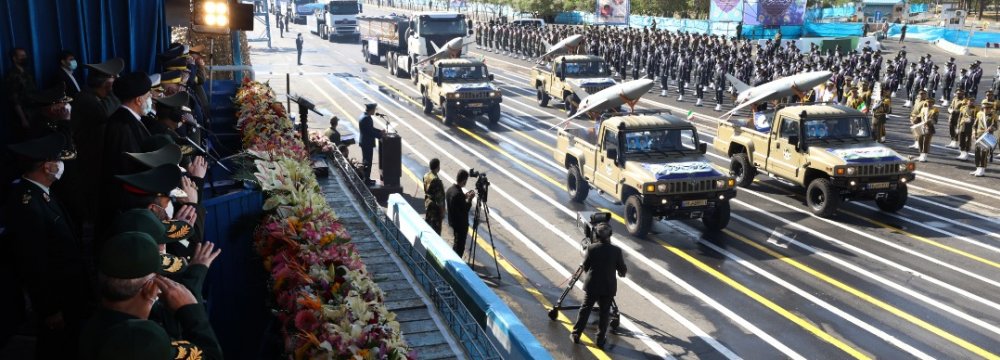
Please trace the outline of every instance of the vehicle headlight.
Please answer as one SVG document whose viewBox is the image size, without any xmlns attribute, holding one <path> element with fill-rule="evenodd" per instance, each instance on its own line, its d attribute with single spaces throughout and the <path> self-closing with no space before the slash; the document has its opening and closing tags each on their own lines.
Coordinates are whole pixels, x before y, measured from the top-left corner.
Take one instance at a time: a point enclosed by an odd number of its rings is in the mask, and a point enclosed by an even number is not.
<svg viewBox="0 0 1000 360">
<path fill-rule="evenodd" d="M 847 167 L 846 170 L 847 175 L 853 175 L 856 173 L 857 169 L 856 167 Z"/>
<path fill-rule="evenodd" d="M 654 184 L 646 184 L 644 187 L 645 192 L 650 193 L 654 192 L 656 189 L 656 185 Z"/>
<path fill-rule="evenodd" d="M 461 94 L 459 93 L 451 93 L 446 96 L 450 99 L 457 99 L 461 97 Z"/>
<path fill-rule="evenodd" d="M 728 182 L 728 187 L 734 187 L 735 185 L 735 179 L 728 179 L 727 184 Z"/>
<path fill-rule="evenodd" d="M 663 193 L 667 192 L 667 184 L 658 184 L 656 187 L 657 192 L 659 192 Z"/>
<path fill-rule="evenodd" d="M 501 96 L 501 92 L 499 91 L 491 91 L 489 94 L 490 97 L 499 97 Z"/>
<path fill-rule="evenodd" d="M 722 188 L 727 187 L 727 180 L 723 179 L 719 179 L 721 180 L 716 180 L 715 185 L 716 188 Z"/>
<path fill-rule="evenodd" d="M 906 164 L 908 170 L 911 172 L 915 171 L 916 164 L 912 162 Z"/>
<path fill-rule="evenodd" d="M 898 163 L 898 171 L 901 172 L 906 172 L 908 169 L 908 164 L 904 163 L 900 163 L 899 165 Z"/>
</svg>

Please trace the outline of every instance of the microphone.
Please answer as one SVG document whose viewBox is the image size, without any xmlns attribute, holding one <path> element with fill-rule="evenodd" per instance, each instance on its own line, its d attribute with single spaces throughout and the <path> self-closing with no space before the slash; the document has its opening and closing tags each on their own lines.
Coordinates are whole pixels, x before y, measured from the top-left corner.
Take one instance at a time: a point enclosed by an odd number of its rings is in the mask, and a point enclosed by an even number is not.
<svg viewBox="0 0 1000 360">
<path fill-rule="evenodd" d="M 385 118 L 386 116 L 385 114 L 379 113 L 376 112 L 374 115 L 380 117 Z"/>
</svg>

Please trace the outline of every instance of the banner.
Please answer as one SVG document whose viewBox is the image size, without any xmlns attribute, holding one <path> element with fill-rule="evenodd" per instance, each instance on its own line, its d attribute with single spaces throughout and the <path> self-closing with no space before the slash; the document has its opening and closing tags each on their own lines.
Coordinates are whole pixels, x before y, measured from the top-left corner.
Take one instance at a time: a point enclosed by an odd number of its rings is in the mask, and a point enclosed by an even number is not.
<svg viewBox="0 0 1000 360">
<path fill-rule="evenodd" d="M 630 0 L 596 0 L 596 15 L 594 23 L 597 25 L 628 25 L 628 21 L 630 13 Z"/>
<path fill-rule="evenodd" d="M 743 12 L 744 0 L 711 0 L 709 20 L 712 22 L 739 22 L 743 20 Z"/>
<path fill-rule="evenodd" d="M 806 10 L 806 0 L 744 0 L 743 11 L 743 20 L 745 25 L 780 26 L 801 26 L 804 22 L 804 14 Z"/>
</svg>

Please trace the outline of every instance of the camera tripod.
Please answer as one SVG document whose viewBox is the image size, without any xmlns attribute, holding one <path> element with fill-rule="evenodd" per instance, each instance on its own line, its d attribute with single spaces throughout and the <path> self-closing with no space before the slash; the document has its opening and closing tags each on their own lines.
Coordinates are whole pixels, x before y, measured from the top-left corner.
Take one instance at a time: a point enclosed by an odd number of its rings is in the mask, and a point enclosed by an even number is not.
<svg viewBox="0 0 1000 360">
<path fill-rule="evenodd" d="M 549 310 L 548 317 L 552 320 L 556 320 L 558 317 L 558 312 L 561 310 L 573 310 L 580 309 L 582 305 L 565 306 L 561 305 L 584 271 L 582 263 L 573 274 L 569 280 L 568 284 L 561 294 L 553 308 Z M 615 331 L 617 330 L 620 324 L 620 314 L 618 306 L 615 300 L 612 298 L 610 316 L 610 330 Z M 599 308 L 595 305 L 593 310 L 599 312 Z"/>
<path fill-rule="evenodd" d="M 471 233 L 472 243 L 469 252 L 469 267 L 474 269 L 475 257 L 477 250 L 476 240 L 479 233 L 479 225 L 485 217 L 486 228 L 488 232 L 497 274 L 498 282 L 501 278 L 491 226 L 489 215 L 490 210 L 487 204 L 489 182 L 484 177 L 480 177 L 476 184 L 477 194 L 476 208 L 475 208 L 472 226 L 472 235 Z"/>
</svg>

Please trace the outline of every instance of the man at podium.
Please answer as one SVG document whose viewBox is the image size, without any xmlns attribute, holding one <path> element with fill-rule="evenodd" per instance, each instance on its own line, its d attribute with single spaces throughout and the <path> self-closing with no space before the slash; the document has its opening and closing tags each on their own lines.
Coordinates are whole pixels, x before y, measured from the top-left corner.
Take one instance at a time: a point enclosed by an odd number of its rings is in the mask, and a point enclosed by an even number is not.
<svg viewBox="0 0 1000 360">
<path fill-rule="evenodd" d="M 375 184 L 375 181 L 370 179 L 373 159 L 374 149 L 376 145 L 376 139 L 381 139 L 385 131 L 374 127 L 374 122 L 372 117 L 376 112 L 377 104 L 372 101 L 368 101 L 365 105 L 365 112 L 361 117 L 359 121 L 360 135 L 360 140 L 359 144 L 362 154 L 362 162 L 364 167 L 363 174 L 363 180 L 370 186 Z"/>
</svg>

